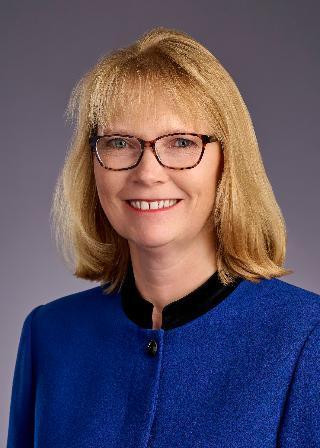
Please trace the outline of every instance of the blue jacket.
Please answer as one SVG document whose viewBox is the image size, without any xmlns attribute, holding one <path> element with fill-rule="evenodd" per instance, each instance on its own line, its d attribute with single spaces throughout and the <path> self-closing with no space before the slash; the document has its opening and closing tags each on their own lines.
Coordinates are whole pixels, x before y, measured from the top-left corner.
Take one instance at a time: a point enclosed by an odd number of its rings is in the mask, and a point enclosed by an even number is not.
<svg viewBox="0 0 320 448">
<path fill-rule="evenodd" d="M 167 447 L 262 448 L 266 447 L 309 448 L 320 447 L 320 296 L 276 278 L 254 283 L 244 279 L 222 300 L 205 312 L 181 325 L 159 329 L 145 328 L 129 318 L 125 311 L 122 292 L 104 295 L 100 286 L 66 296 L 36 307 L 26 316 L 22 329 L 13 380 L 7 448 L 163 448 Z"/>
</svg>

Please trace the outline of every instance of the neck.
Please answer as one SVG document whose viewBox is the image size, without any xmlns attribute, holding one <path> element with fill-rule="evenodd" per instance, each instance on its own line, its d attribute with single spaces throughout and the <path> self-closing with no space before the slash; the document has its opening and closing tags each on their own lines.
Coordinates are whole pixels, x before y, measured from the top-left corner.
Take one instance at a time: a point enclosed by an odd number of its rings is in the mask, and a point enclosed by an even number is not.
<svg viewBox="0 0 320 448">
<path fill-rule="evenodd" d="M 154 305 L 154 320 L 161 324 L 161 313 L 164 306 L 188 294 L 205 282 L 217 269 L 216 258 L 216 249 L 215 238 L 212 231 L 195 238 L 188 242 L 184 241 L 180 243 L 170 244 L 164 246 L 148 248 L 135 245 L 129 242 L 132 266 L 135 279 L 136 286 L 142 296 Z"/>
</svg>

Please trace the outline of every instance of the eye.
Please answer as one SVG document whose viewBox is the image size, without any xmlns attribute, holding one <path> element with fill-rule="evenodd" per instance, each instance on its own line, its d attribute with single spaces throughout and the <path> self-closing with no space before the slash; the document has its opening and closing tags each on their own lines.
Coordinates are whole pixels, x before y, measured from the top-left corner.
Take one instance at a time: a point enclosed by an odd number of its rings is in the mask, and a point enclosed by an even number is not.
<svg viewBox="0 0 320 448">
<path fill-rule="evenodd" d="M 186 138 L 180 137 L 178 138 L 176 138 L 175 141 L 179 143 L 183 143 L 182 144 L 180 147 L 186 147 L 194 145 L 194 142 Z"/>
<path fill-rule="evenodd" d="M 112 138 L 107 141 L 107 146 L 123 149 L 121 148 L 124 148 L 126 144 L 127 145 L 128 142 L 125 139 L 121 138 Z M 120 145 L 117 144 L 120 143 Z"/>
</svg>

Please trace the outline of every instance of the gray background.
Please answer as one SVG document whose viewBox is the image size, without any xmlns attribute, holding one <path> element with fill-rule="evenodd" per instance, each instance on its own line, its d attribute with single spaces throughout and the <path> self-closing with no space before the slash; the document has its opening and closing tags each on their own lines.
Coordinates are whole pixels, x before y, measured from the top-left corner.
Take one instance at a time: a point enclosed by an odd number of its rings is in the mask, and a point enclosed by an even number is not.
<svg viewBox="0 0 320 448">
<path fill-rule="evenodd" d="M 287 224 L 288 244 L 286 266 L 296 272 L 281 279 L 320 294 L 319 266 L 320 260 L 319 215 L 320 167 L 319 136 L 319 42 L 319 3 L 308 1 L 206 1 L 202 0 L 156 1 L 38 1 L 20 2 L 8 0 L 1 3 L 1 149 L 1 316 L 1 371 L 0 422 L 3 447 L 6 439 L 12 378 L 18 343 L 23 320 L 33 307 L 70 293 L 90 288 L 98 284 L 77 279 L 66 269 L 57 253 L 50 233 L 49 214 L 54 186 L 63 163 L 72 130 L 65 122 L 64 111 L 73 85 L 100 57 L 112 49 L 128 45 L 146 31 L 158 25 L 176 28 L 188 32 L 216 55 L 235 80 L 247 105 L 253 121 L 266 171 Z"/>
</svg>

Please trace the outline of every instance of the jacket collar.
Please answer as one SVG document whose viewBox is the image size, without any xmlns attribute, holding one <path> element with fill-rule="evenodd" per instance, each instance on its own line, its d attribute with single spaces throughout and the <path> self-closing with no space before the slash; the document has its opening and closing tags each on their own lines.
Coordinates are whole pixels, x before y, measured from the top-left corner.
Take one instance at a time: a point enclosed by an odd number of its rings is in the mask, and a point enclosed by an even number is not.
<svg viewBox="0 0 320 448">
<path fill-rule="evenodd" d="M 237 277 L 233 284 L 226 286 L 221 283 L 218 276 L 218 271 L 216 271 L 204 283 L 187 295 L 165 306 L 162 311 L 162 324 L 161 329 L 166 330 L 176 328 L 200 316 L 218 304 L 234 290 L 243 279 L 241 277 Z M 121 301 L 123 309 L 127 316 L 131 320 L 141 327 L 147 329 L 152 329 L 152 320 L 153 304 L 147 300 L 143 298 L 136 286 L 131 261 L 129 267 L 121 288 Z"/>
</svg>

